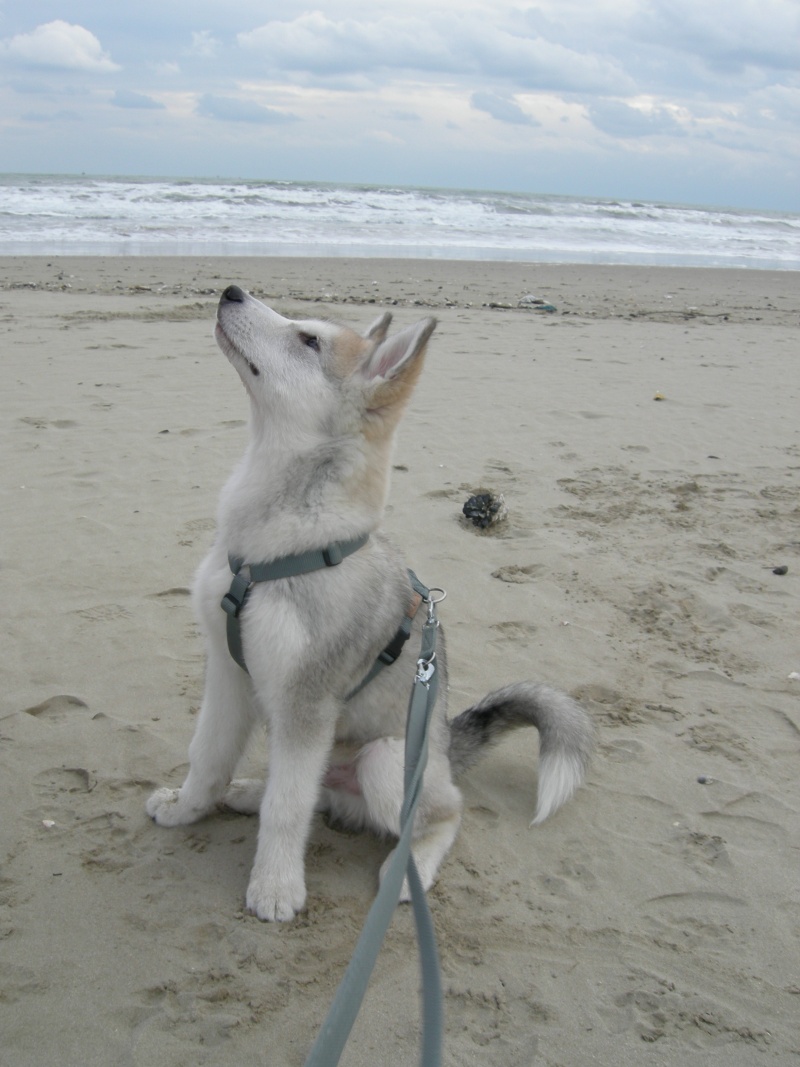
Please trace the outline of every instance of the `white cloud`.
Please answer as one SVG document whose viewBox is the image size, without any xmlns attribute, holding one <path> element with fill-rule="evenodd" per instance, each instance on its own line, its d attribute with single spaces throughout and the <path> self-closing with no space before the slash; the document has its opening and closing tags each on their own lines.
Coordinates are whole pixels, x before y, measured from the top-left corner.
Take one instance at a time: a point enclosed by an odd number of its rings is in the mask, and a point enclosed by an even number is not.
<svg viewBox="0 0 800 1067">
<path fill-rule="evenodd" d="M 104 73 L 117 71 L 121 69 L 102 48 L 98 39 L 88 30 L 81 26 L 68 23 L 62 20 L 56 20 L 39 26 L 29 33 L 17 35 L 0 43 L 1 54 L 5 54 L 11 60 L 36 66 Z"/>
<path fill-rule="evenodd" d="M 193 31 L 191 45 L 188 50 L 188 54 L 201 58 L 210 59 L 216 56 L 219 43 L 212 35 L 209 31 L 205 30 L 203 31 Z"/>
<path fill-rule="evenodd" d="M 283 71 L 318 76 L 412 70 L 475 77 L 492 77 L 530 87 L 617 92 L 631 91 L 635 85 L 618 64 L 593 53 L 583 53 L 530 34 L 522 25 L 505 26 L 467 13 L 433 14 L 424 18 L 389 15 L 368 20 L 344 19 L 336 20 L 319 11 L 303 13 L 291 21 L 272 21 L 252 31 L 238 34 L 239 46 L 257 56 L 273 72 Z"/>
</svg>

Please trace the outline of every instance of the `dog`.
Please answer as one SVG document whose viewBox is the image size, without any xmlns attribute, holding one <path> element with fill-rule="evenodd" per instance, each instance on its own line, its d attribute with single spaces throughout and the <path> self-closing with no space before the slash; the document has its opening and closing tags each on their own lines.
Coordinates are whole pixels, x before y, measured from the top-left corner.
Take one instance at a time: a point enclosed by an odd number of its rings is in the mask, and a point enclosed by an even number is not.
<svg viewBox="0 0 800 1067">
<path fill-rule="evenodd" d="M 192 602 L 206 642 L 205 693 L 189 752 L 189 773 L 180 789 L 158 788 L 147 801 L 147 813 L 164 827 L 193 823 L 221 807 L 260 815 L 257 849 L 246 895 L 247 910 L 263 921 L 290 921 L 305 905 L 304 855 L 315 810 L 327 811 L 334 822 L 397 837 L 402 799 L 405 719 L 416 663 L 415 651 L 405 651 L 353 694 L 412 611 L 413 592 L 402 556 L 379 528 L 386 499 L 395 430 L 420 374 L 435 320 L 429 317 L 389 336 L 391 314 L 383 314 L 363 335 L 328 321 L 287 319 L 233 284 L 220 296 L 215 331 L 217 343 L 244 383 L 250 402 L 250 438 L 245 454 L 220 494 L 215 543 L 197 571 Z M 422 884 L 428 890 L 456 836 L 461 819 L 462 795 L 454 781 L 507 730 L 534 725 L 540 733 L 536 824 L 571 797 L 584 778 L 592 748 L 592 726 L 584 710 L 567 695 L 542 684 L 522 682 L 494 691 L 449 722 L 446 713 L 447 676 L 444 637 L 438 634 L 439 697 L 430 728 L 428 761 L 411 846 Z M 334 566 L 251 585 L 238 620 L 244 668 L 228 648 L 226 612 L 220 606 L 233 580 L 229 556 L 253 565 L 323 549 L 334 543 L 350 545 L 350 553 Z M 267 782 L 231 779 L 254 724 L 265 723 L 270 736 Z M 415 613 L 409 647 L 418 646 L 424 611 Z"/>
</svg>

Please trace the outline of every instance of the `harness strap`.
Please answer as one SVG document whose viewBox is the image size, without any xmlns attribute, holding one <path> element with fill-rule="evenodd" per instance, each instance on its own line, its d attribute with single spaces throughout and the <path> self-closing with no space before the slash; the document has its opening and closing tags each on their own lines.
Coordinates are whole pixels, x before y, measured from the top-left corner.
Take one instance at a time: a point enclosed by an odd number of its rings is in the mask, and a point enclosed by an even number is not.
<svg viewBox="0 0 800 1067">
<path fill-rule="evenodd" d="M 348 542 L 334 542 L 323 549 L 285 557 L 266 563 L 246 564 L 243 558 L 229 555 L 229 565 L 234 576 L 229 589 L 221 601 L 221 607 L 227 614 L 226 631 L 229 652 L 236 663 L 249 674 L 243 651 L 240 616 L 254 584 L 262 582 L 297 576 L 337 565 L 345 558 L 367 544 L 368 534 Z M 428 598 L 429 591 L 409 568 L 408 575 L 414 592 L 410 604 L 394 637 L 379 655 L 367 674 L 344 698 L 349 700 L 364 688 L 385 667 L 396 661 L 410 635 L 414 619 L 421 603 Z"/>
<path fill-rule="evenodd" d="M 324 548 L 287 556 L 265 563 L 248 564 L 251 582 L 255 583 L 292 577 L 338 565 L 348 556 L 362 548 L 369 539 L 369 535 L 365 534 L 348 541 L 340 541 L 332 542 Z M 232 571 L 237 574 L 245 565 L 245 559 L 229 555 L 229 563 Z"/>
<path fill-rule="evenodd" d="M 402 653 L 405 643 L 409 639 L 414 619 L 420 606 L 429 594 L 429 590 L 420 581 L 410 568 L 407 573 L 414 592 L 410 603 L 399 628 L 392 640 L 379 655 L 367 674 L 347 695 L 345 699 L 347 702 L 369 684 L 380 672 L 384 667 L 392 664 Z"/>
<path fill-rule="evenodd" d="M 340 564 L 345 558 L 358 550 L 367 543 L 370 535 L 364 534 L 357 538 L 343 542 L 333 542 L 321 549 L 283 557 L 265 563 L 247 564 L 243 558 L 229 555 L 229 565 L 234 577 L 229 590 L 221 601 L 221 606 L 227 615 L 226 632 L 230 654 L 240 667 L 247 672 L 243 651 L 239 617 L 245 605 L 253 584 L 297 576 Z"/>
</svg>

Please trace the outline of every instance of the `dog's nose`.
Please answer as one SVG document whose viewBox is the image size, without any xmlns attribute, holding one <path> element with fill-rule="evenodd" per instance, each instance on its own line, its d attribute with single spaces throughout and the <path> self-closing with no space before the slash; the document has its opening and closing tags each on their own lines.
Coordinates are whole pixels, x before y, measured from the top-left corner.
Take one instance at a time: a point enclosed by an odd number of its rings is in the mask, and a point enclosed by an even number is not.
<svg viewBox="0 0 800 1067">
<path fill-rule="evenodd" d="M 245 301 L 245 293 L 238 285 L 229 285 L 222 294 L 221 302 L 236 302 L 240 303 Z"/>
</svg>

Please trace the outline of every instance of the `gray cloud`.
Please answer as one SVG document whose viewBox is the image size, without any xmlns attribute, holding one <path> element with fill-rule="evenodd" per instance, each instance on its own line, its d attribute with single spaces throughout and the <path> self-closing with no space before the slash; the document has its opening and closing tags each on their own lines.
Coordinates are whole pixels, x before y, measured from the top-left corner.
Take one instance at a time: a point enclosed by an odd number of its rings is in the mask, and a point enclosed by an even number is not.
<svg viewBox="0 0 800 1067">
<path fill-rule="evenodd" d="M 610 136 L 622 138 L 632 138 L 663 135 L 684 136 L 684 131 L 671 113 L 663 108 L 656 108 L 650 111 L 644 111 L 619 101 L 601 100 L 590 104 L 587 108 L 590 119 L 595 127 Z"/>
<path fill-rule="evenodd" d="M 516 102 L 492 92 L 482 91 L 473 93 L 470 99 L 471 106 L 477 110 L 483 111 L 499 121 L 511 124 L 534 126 L 540 126 L 539 122 L 522 110 Z"/>
<path fill-rule="evenodd" d="M 738 73 L 747 67 L 797 71 L 800 42 L 800 8 L 794 0 L 761 0 L 757 3 L 738 3 L 725 0 L 648 0 L 631 22 L 631 29 L 644 40 L 662 47 L 692 55 L 707 67 L 723 72 Z"/>
<path fill-rule="evenodd" d="M 269 125 L 276 125 L 295 121 L 295 116 L 278 110 L 262 106 L 252 101 L 233 97 L 205 94 L 199 99 L 197 113 L 202 116 L 227 122 L 238 122 Z"/>
<path fill-rule="evenodd" d="M 118 89 L 114 95 L 112 102 L 114 106 L 126 109 L 163 109 L 164 105 L 144 94 L 132 90 Z"/>
</svg>

